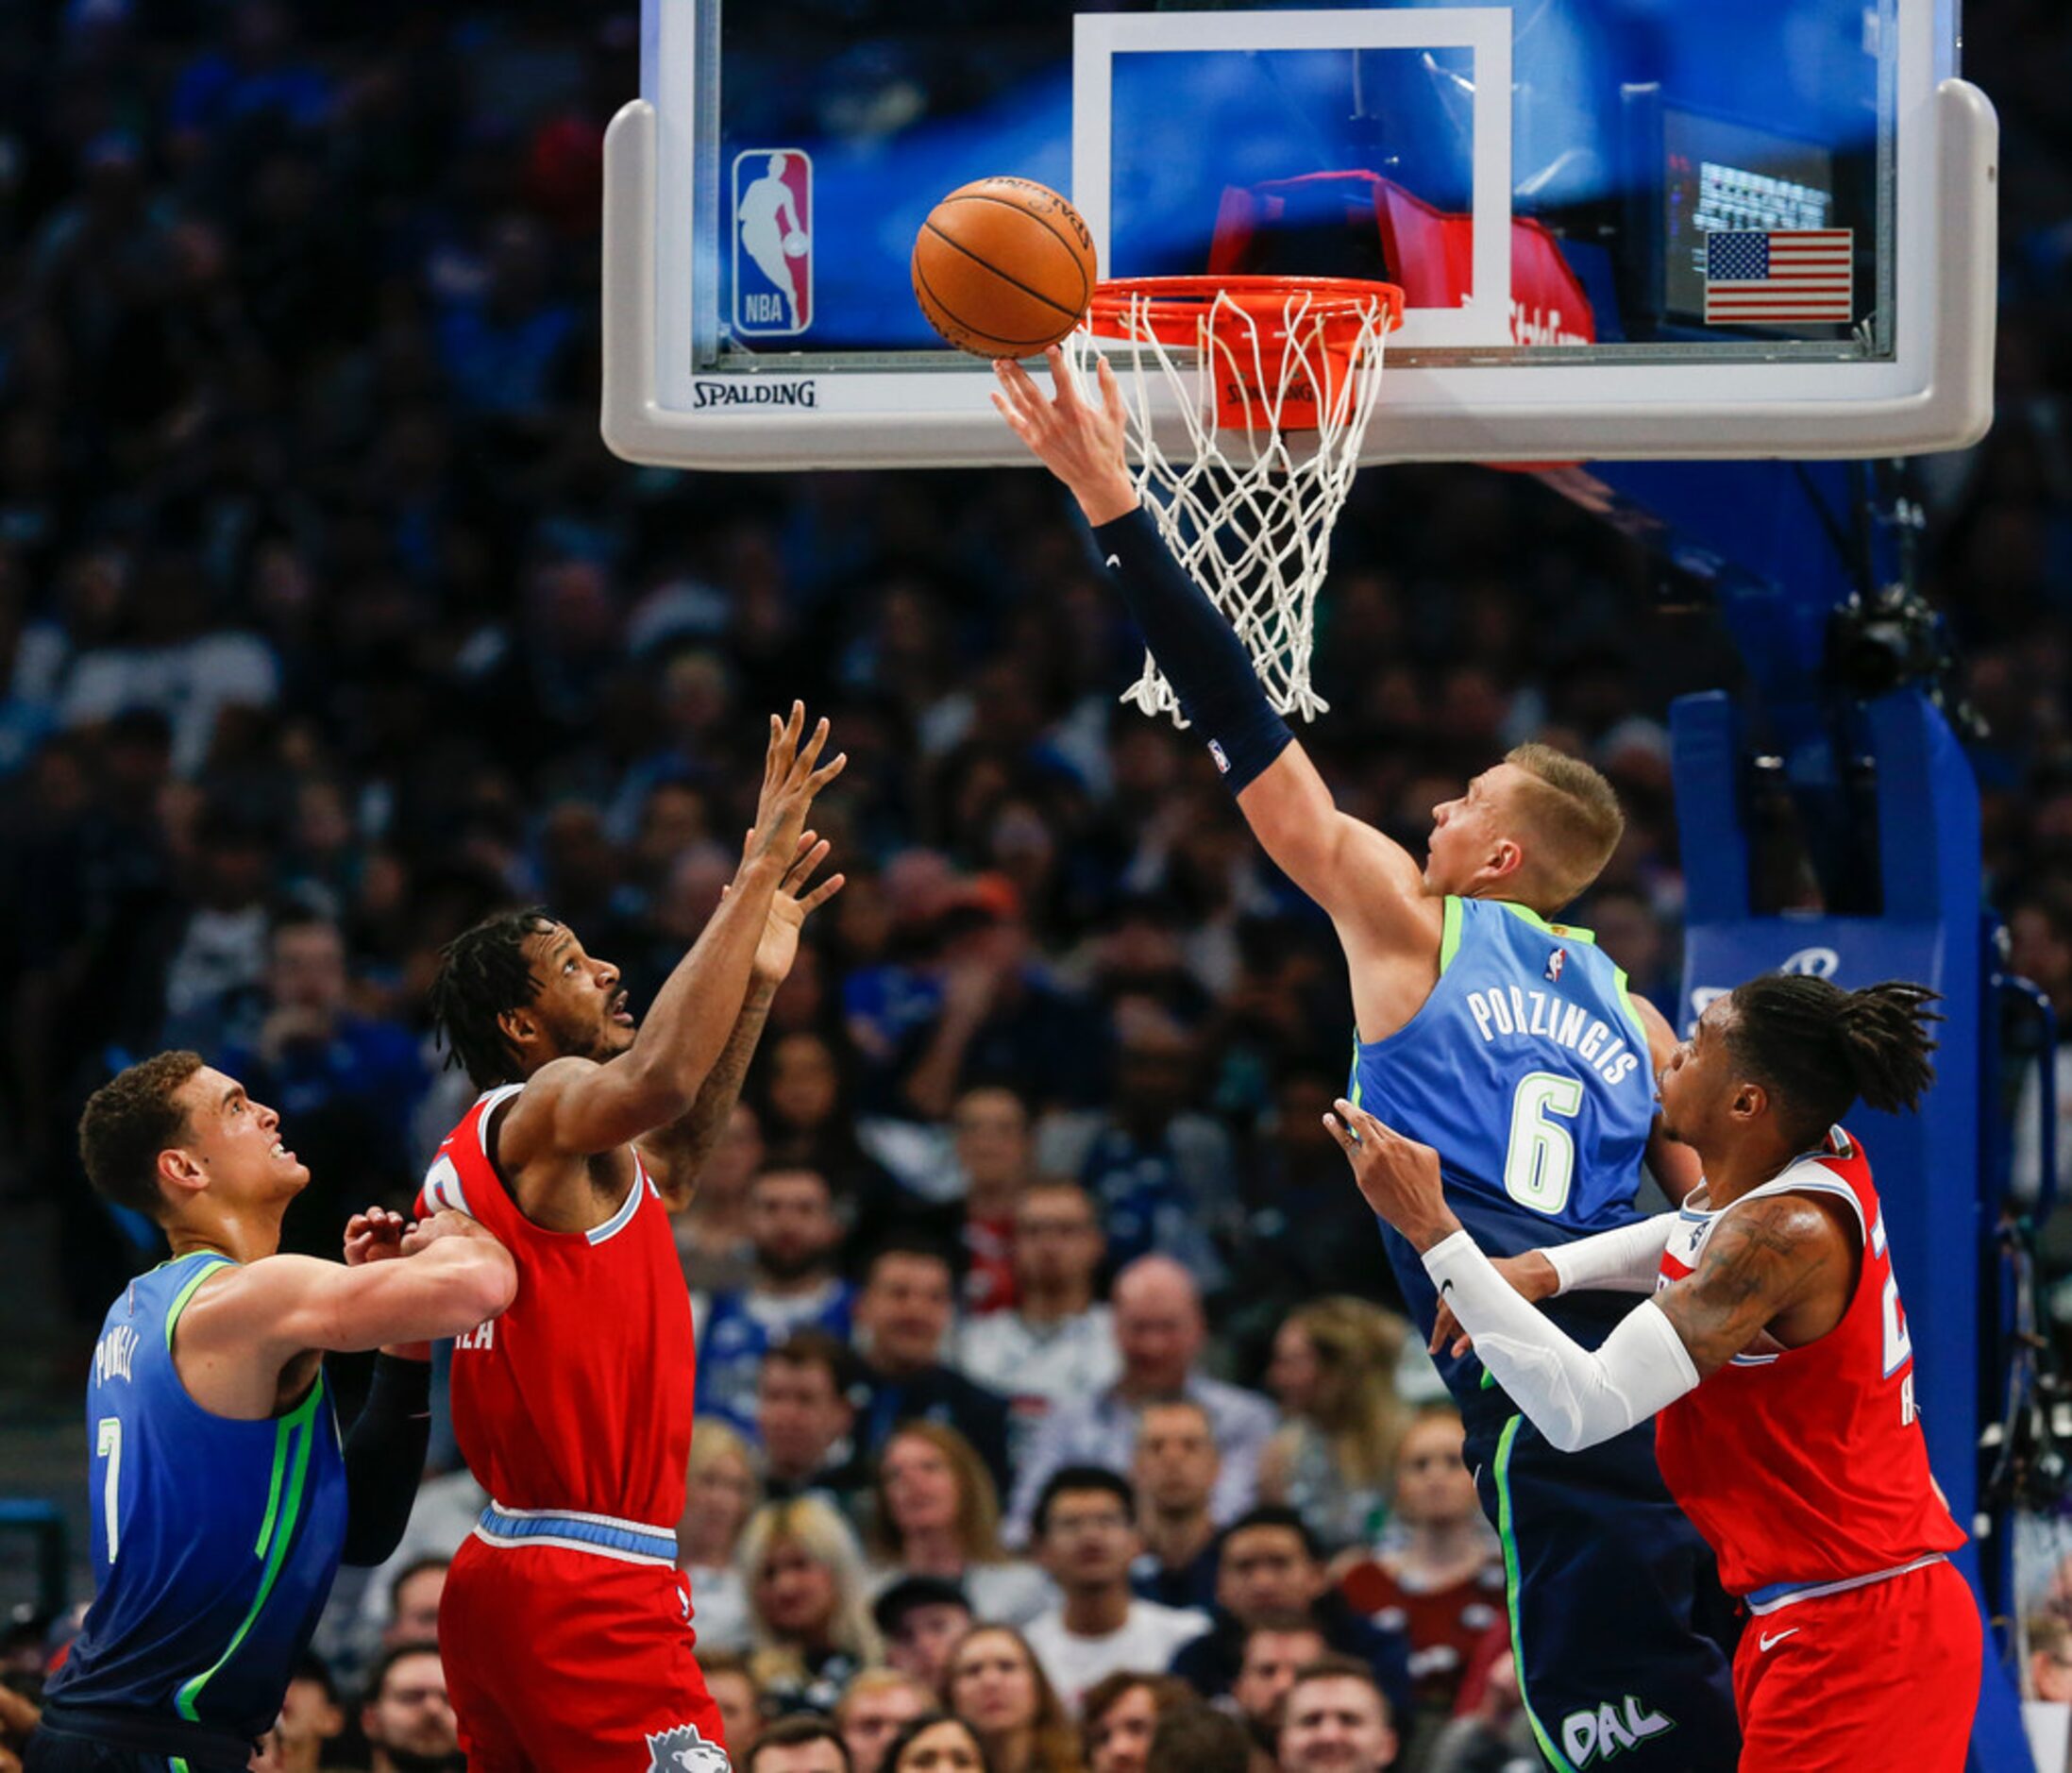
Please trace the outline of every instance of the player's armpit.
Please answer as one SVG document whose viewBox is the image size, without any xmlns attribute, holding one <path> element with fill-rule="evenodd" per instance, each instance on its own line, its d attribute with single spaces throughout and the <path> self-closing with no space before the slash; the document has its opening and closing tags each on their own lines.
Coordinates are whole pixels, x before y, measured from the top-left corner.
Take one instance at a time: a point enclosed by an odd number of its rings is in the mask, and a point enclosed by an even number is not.
<svg viewBox="0 0 2072 1773">
<path fill-rule="evenodd" d="M 1768 1326 L 1845 1269 L 1847 1254 L 1833 1222 L 1810 1198 L 1785 1194 L 1751 1201 L 1729 1210 L 1712 1232 L 1695 1273 L 1658 1293 L 1656 1302 L 1674 1326 L 1702 1377 L 1710 1376 L 1746 1349 Z"/>
<path fill-rule="evenodd" d="M 1354 923 L 1385 938 L 1396 933 L 1421 940 L 1430 918 L 1421 868 L 1412 855 L 1379 830 L 1338 810 L 1330 790 L 1299 741 L 1288 745 L 1268 768 L 1238 795 L 1238 805 L 1267 853 L 1290 880 L 1337 921 Z"/>
</svg>

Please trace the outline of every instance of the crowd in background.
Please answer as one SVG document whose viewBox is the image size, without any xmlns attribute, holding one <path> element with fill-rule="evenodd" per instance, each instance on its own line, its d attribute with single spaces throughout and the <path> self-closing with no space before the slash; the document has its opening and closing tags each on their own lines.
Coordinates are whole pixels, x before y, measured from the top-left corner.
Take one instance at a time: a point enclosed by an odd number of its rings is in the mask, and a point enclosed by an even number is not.
<svg viewBox="0 0 2072 1773">
<path fill-rule="evenodd" d="M 1327 1653 L 1355 1657 L 1423 1766 L 1498 1767 L 1527 1755 L 1501 1622 L 1501 1575 L 1447 1416 L 1405 1337 L 1376 1241 L 1320 1118 L 1345 1075 L 1348 998 L 1331 929 L 1264 861 L 1195 743 L 1115 704 L 1139 656 L 1073 515 L 1038 473 L 690 477 L 615 463 L 596 436 L 599 145 L 609 112 L 638 85 L 634 14 L 523 3 L 405 8 L 388 0 L 76 0 L 0 8 L 0 971 L 6 981 L 0 1190 L 47 1230 L 80 1346 L 153 1235 L 88 1195 L 71 1150 L 84 1095 L 128 1057 L 192 1045 L 278 1108 L 315 1181 L 287 1219 L 288 1246 L 330 1255 L 354 1207 L 403 1203 L 467 1094 L 427 1034 L 420 1005 L 442 942 L 491 907 L 545 902 L 647 1002 L 715 905 L 753 808 L 766 712 L 802 696 L 851 761 L 817 816 L 851 884 L 817 920 L 680 1241 L 701 1328 L 700 1420 L 682 1539 L 712 1680 L 743 1739 L 787 1710 L 832 1712 L 862 1773 L 910 1714 L 941 1704 L 970 1723 L 993 1769 L 1132 1773 L 1182 1691 L 1218 1696 L 1269 1757 L 1289 1676 Z M 1663 721 L 1671 695 L 1737 682 L 1731 647 L 1705 614 L 1666 615 L 1633 548 L 1525 477 L 1420 467 L 1362 476 L 1339 529 L 1316 669 L 1332 712 L 1305 736 L 1343 804 L 1421 852 L 1431 805 L 1528 735 L 1592 757 L 1621 789 L 1629 835 L 1576 917 L 1662 1006 L 1675 1010 L 1681 877 Z M 1988 876 L 2021 970 L 2072 1014 L 2072 352 L 2062 319 L 2072 295 L 2072 19 L 2040 0 L 1979 0 L 1965 42 L 2005 128 L 1999 422 L 1979 449 L 1932 464 L 1926 589 L 1948 614 L 1977 711 Z M 436 1563 L 474 1513 L 468 1478 L 434 1477 L 397 1567 L 341 1595 L 281 1729 L 306 1746 L 351 1726 L 377 1767 L 437 1736 Z"/>
</svg>

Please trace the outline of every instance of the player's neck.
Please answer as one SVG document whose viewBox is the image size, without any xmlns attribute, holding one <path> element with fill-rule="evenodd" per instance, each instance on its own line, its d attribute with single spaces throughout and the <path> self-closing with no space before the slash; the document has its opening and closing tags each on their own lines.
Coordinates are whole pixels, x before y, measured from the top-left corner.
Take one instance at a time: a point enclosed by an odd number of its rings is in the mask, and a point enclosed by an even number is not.
<svg viewBox="0 0 2072 1773">
<path fill-rule="evenodd" d="M 241 1264 L 267 1258 L 278 1252 L 282 1208 L 273 1206 L 215 1212 L 207 1218 L 178 1224 L 166 1228 L 173 1260 L 204 1252 L 225 1256 Z"/>
<path fill-rule="evenodd" d="M 1711 1151 L 1700 1150 L 1709 1208 L 1717 1212 L 1778 1176 L 1797 1157 L 1796 1149 L 1781 1147 L 1775 1140 L 1744 1140 L 1725 1148 Z"/>
</svg>

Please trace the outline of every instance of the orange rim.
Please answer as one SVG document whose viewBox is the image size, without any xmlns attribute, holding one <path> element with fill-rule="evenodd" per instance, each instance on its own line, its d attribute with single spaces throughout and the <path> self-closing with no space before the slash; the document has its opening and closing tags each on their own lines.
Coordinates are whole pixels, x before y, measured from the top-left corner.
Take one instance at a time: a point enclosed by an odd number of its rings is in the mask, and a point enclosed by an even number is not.
<svg viewBox="0 0 2072 1773">
<path fill-rule="evenodd" d="M 1400 286 L 1379 281 L 1346 278 L 1259 276 L 1169 276 L 1105 280 L 1095 287 L 1087 316 L 1088 329 L 1099 336 L 1127 341 L 1133 337 L 1133 311 L 1161 344 L 1189 347 L 1200 344 L 1203 319 L 1216 312 L 1219 297 L 1249 318 L 1256 329 L 1264 322 L 1272 328 L 1261 340 L 1278 337 L 1284 329 L 1287 307 L 1291 297 L 1308 297 L 1300 316 L 1307 324 L 1324 323 L 1328 334 L 1339 329 L 1333 323 L 1360 322 L 1378 305 L 1383 331 L 1393 330 L 1402 324 L 1404 294 Z"/>
</svg>

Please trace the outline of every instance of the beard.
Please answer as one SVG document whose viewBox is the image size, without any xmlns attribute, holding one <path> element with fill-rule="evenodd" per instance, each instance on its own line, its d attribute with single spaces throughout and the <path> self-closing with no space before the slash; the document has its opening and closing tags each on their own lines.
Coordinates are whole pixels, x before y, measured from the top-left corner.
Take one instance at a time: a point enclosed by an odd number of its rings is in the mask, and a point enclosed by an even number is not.
<svg viewBox="0 0 2072 1773">
<path fill-rule="evenodd" d="M 829 1253 L 824 1249 L 810 1248 L 790 1253 L 758 1248 L 755 1254 L 755 1264 L 772 1279 L 783 1284 L 803 1279 L 822 1267 L 827 1261 Z"/>
<path fill-rule="evenodd" d="M 622 1027 L 604 1017 L 580 1019 L 557 1016 L 551 1019 L 543 1019 L 557 1054 L 562 1056 L 578 1056 L 601 1064 L 615 1057 L 631 1046 L 636 1030 Z"/>
</svg>

